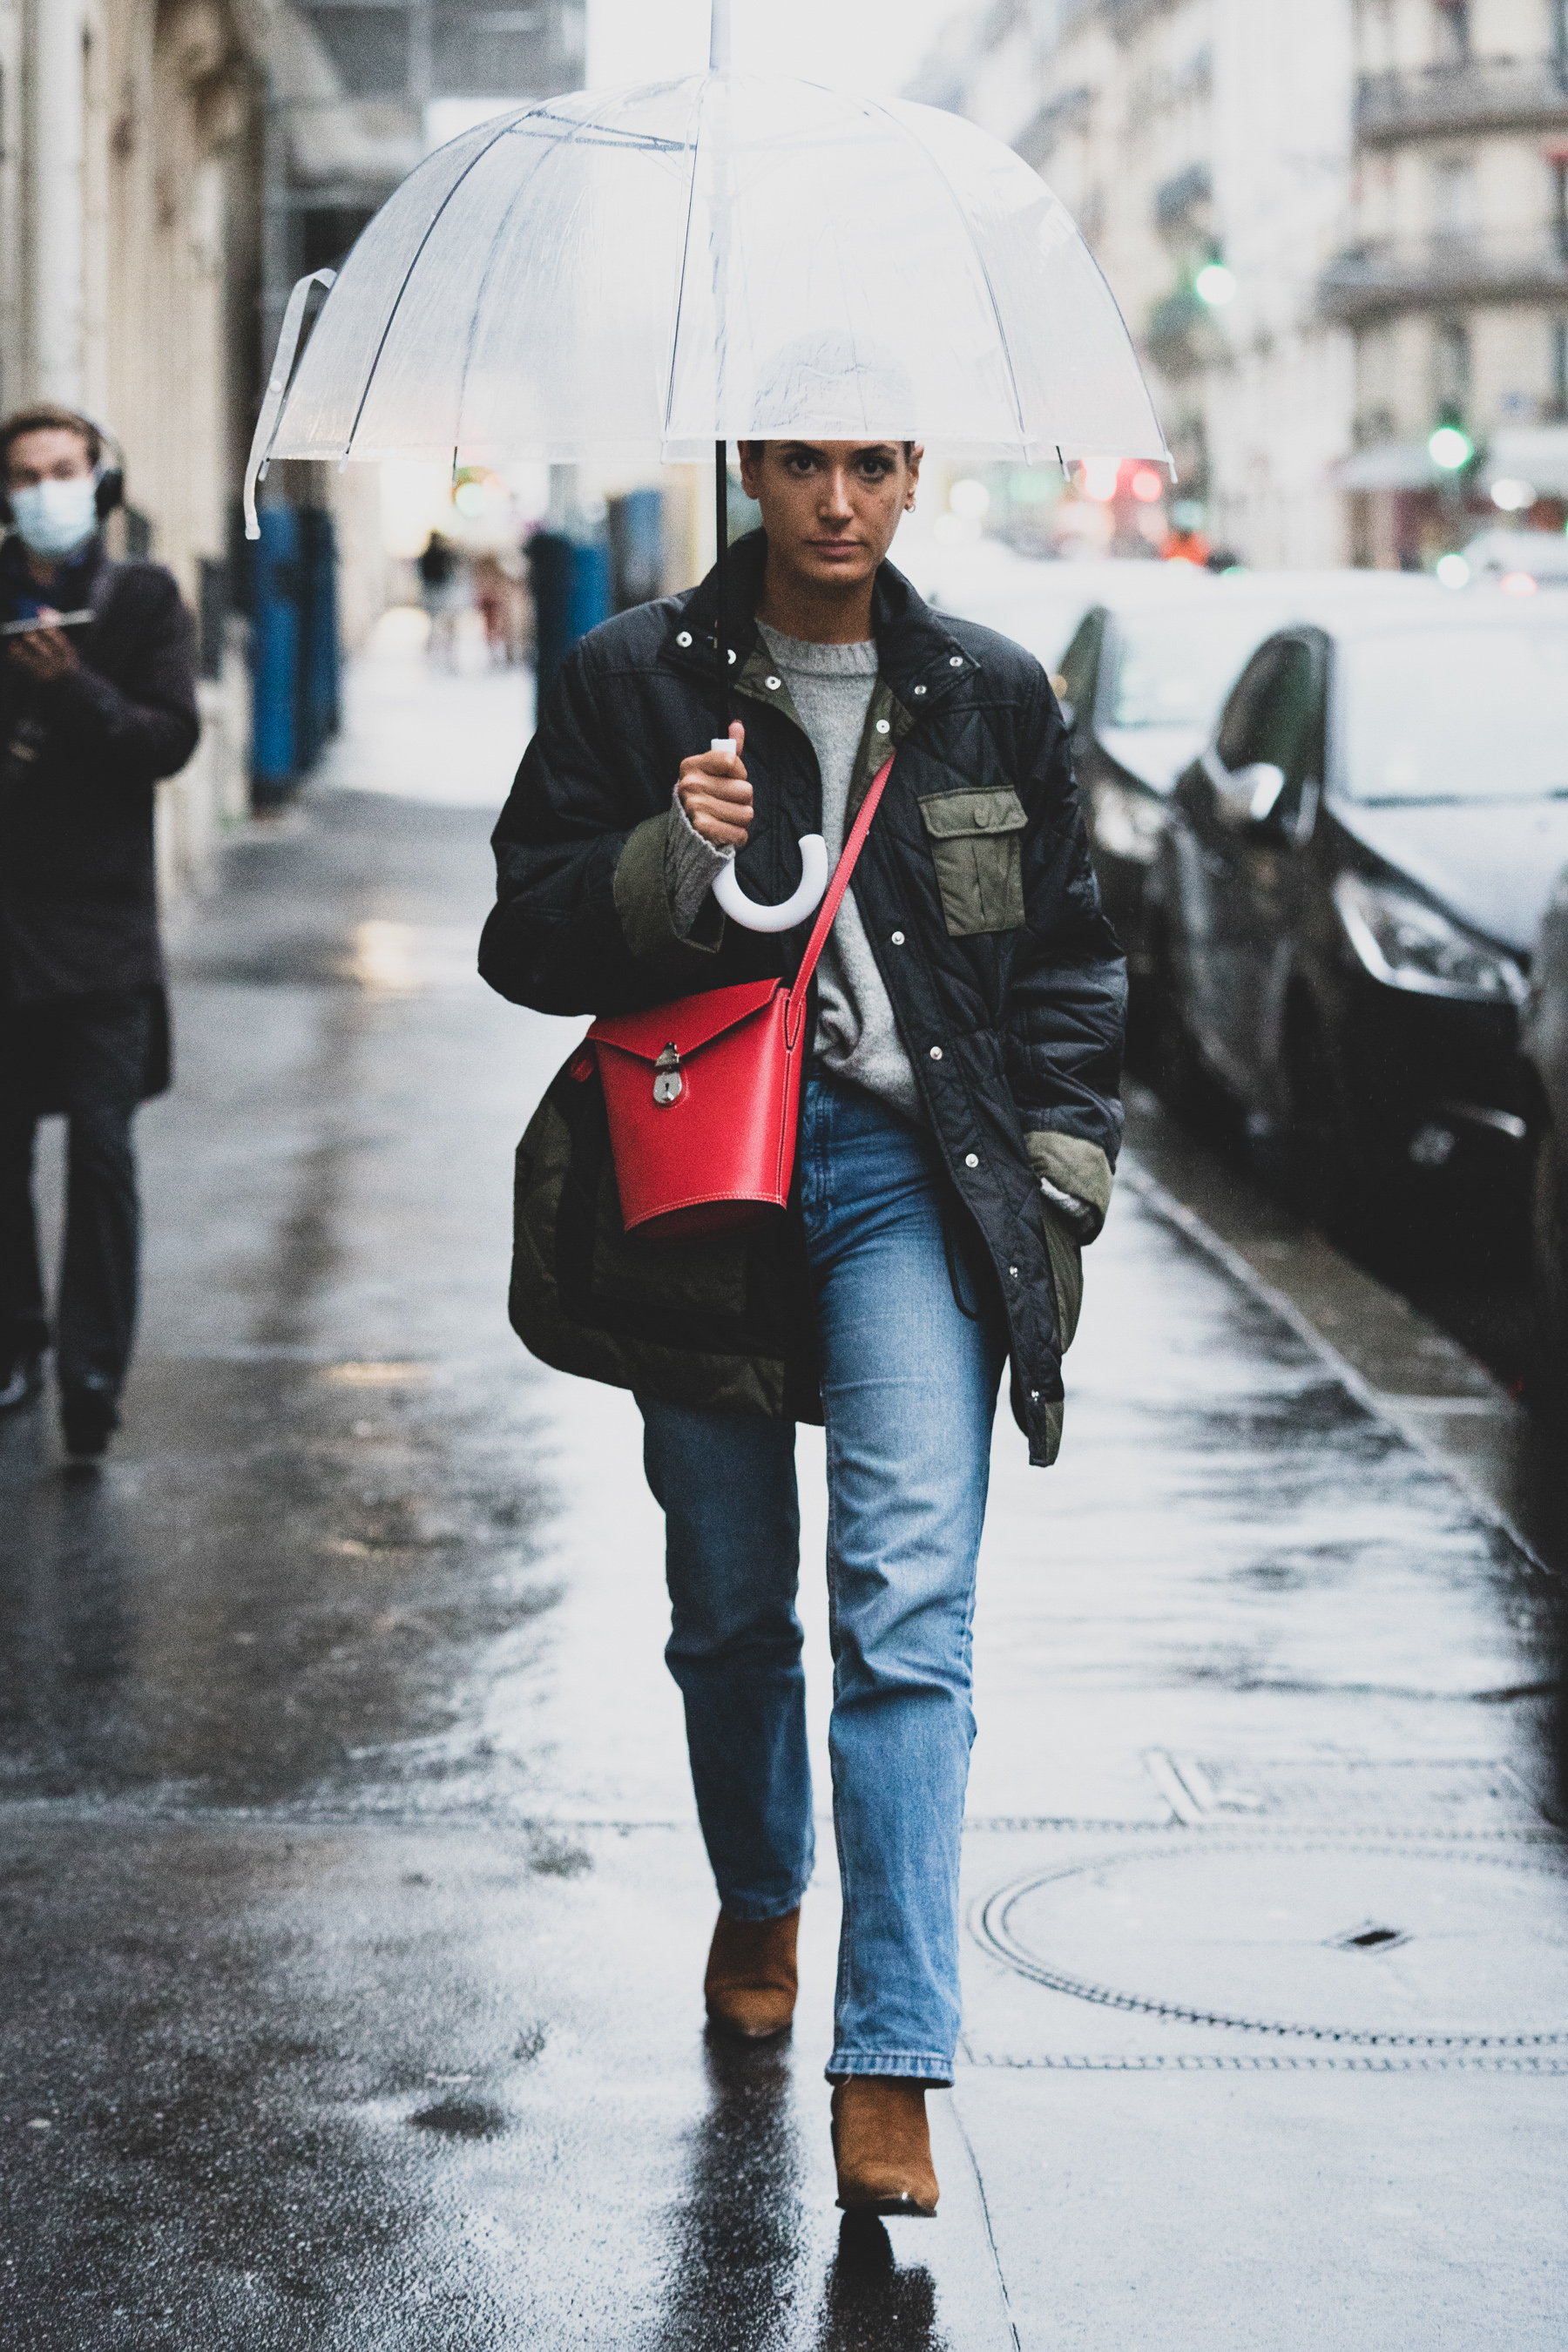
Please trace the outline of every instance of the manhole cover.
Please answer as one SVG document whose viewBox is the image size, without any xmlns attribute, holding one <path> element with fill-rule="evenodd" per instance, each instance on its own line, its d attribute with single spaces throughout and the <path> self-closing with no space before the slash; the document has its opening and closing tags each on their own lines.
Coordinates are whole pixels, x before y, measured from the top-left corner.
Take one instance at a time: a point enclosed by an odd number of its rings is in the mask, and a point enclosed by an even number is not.
<svg viewBox="0 0 1568 2352">
<path fill-rule="evenodd" d="M 1241 1840 L 1205 1832 L 1170 1845 L 1133 1847 L 1014 1883 L 989 1899 L 976 1924 L 981 1942 L 1016 1971 L 1054 1990 L 1106 2005 L 1201 2023 L 1348 2042 L 1419 2046 L 1536 2046 L 1568 2042 L 1568 1874 L 1557 1854 L 1524 1846 L 1419 1845 L 1409 1841 Z"/>
</svg>

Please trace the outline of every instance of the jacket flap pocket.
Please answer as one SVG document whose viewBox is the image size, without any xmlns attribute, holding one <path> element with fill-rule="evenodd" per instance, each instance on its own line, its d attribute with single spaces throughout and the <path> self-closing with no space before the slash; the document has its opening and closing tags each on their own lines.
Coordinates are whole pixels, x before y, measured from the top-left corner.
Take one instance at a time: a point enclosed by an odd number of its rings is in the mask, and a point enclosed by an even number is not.
<svg viewBox="0 0 1568 2352">
<path fill-rule="evenodd" d="M 1026 828 L 1027 817 L 1016 793 L 1009 788 L 960 790 L 920 798 L 919 803 L 926 830 L 933 839 L 942 840 L 977 835 L 1005 835 Z"/>
<path fill-rule="evenodd" d="M 588 1042 L 609 1045 L 652 1064 L 669 1043 L 685 1057 L 766 1006 L 782 985 L 776 979 L 768 978 L 679 999 L 647 1011 L 595 1020 L 587 1033 Z"/>
</svg>

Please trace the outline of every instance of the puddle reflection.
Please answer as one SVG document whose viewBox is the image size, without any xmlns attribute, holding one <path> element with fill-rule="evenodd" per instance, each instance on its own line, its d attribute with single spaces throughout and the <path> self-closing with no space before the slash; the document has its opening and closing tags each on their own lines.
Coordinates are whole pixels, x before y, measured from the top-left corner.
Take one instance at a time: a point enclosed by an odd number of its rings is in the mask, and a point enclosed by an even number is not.
<svg viewBox="0 0 1568 2352">
<path fill-rule="evenodd" d="M 818 2352 L 943 2352 L 948 2338 L 937 2329 L 935 2283 L 922 2265 L 898 2265 L 889 2233 L 882 2222 L 873 2216 L 847 2214 L 842 2217 L 837 2252 L 827 2273 L 821 2325 L 815 2342 Z"/>
<path fill-rule="evenodd" d="M 887 2229 L 874 2216 L 838 2216 L 824 2204 L 832 2190 L 820 2165 L 807 2161 L 801 2086 L 788 2043 L 758 2050 L 713 2040 L 705 2048 L 709 2108 L 690 2136 L 688 2172 L 676 2207 L 671 2293 L 651 2341 L 658 2352 L 943 2352 L 948 2339 L 936 2326 L 936 2285 L 923 2265 L 898 2262 Z"/>
<path fill-rule="evenodd" d="M 791 2059 L 788 2042 L 755 2049 L 711 2039 L 705 2049 L 709 2109 L 690 2134 L 689 2167 L 677 2208 L 671 2293 L 652 2341 L 660 2352 L 721 2344 L 728 2352 L 774 2352 L 792 2340 L 786 2315 L 802 2293 L 805 2166 L 794 2102 Z"/>
<path fill-rule="evenodd" d="M 50 1465 L 39 1415 L 6 1432 L 5 1467 L 21 1475 L 5 1479 L 8 1526 L 0 1546 L 0 1654 L 6 1664 L 0 1681 L 0 1770 L 9 1793 L 64 1793 L 100 1778 L 125 1747 L 127 1700 L 137 1630 L 127 1597 L 142 1566 L 115 1493 L 98 1473 L 60 1472 Z"/>
</svg>

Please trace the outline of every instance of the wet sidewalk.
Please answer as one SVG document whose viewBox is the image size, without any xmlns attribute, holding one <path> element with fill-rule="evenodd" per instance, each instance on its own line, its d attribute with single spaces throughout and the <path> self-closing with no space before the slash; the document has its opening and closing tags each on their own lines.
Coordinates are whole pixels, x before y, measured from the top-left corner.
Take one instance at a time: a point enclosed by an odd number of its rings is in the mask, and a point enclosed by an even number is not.
<svg viewBox="0 0 1568 2352">
<path fill-rule="evenodd" d="M 804 1916 L 802 2010 L 791 2045 L 752 2056 L 704 2042 L 700 1978 L 713 1912 L 662 1643 L 659 1536 L 629 1399 L 555 1377 L 523 1356 L 505 1323 L 510 1152 L 531 1104 L 582 1025 L 520 1015 L 472 977 L 472 945 L 490 890 L 486 834 L 526 723 L 518 678 L 422 681 L 395 649 L 355 680 L 356 736 L 294 816 L 242 840 L 178 946 L 178 1090 L 145 1115 L 148 1305 L 125 1433 L 101 1475 L 67 1475 L 45 1415 L 0 1425 L 0 1895 L 8 1990 L 0 2120 L 8 2213 L 0 2336 L 35 2352 L 712 2347 L 712 2352 L 990 2352 L 990 2347 L 1550 2347 L 1562 2334 L 1568 1888 L 1547 1722 L 1562 1668 L 1558 1589 L 1480 1497 L 1155 1177 L 1158 1113 L 1092 1255 L 1061 1465 L 1030 1473 L 1011 1423 L 999 1423 L 976 1638 L 979 1723 L 966 1846 L 966 2040 L 953 2094 L 934 2099 L 942 2218 L 840 2234 L 823 2085 L 836 1924 L 830 1839 Z M 827 1703 L 820 1433 L 803 1431 L 805 1597 L 818 1757 Z"/>
</svg>

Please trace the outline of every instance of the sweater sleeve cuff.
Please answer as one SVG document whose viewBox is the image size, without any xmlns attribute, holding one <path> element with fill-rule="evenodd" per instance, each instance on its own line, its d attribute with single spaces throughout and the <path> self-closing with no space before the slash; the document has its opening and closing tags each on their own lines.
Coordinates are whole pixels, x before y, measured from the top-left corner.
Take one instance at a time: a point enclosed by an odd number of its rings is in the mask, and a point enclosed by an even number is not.
<svg viewBox="0 0 1568 2352">
<path fill-rule="evenodd" d="M 1112 1173 L 1107 1155 L 1098 1146 L 1082 1139 L 1043 1129 L 1026 1132 L 1025 1144 L 1044 1197 L 1060 1212 L 1081 1244 L 1094 1240 L 1101 1230 L 1111 1197 Z"/>
<path fill-rule="evenodd" d="M 679 798 L 679 789 L 672 800 L 671 814 L 666 835 L 665 885 L 672 928 L 678 939 L 689 940 L 703 916 L 714 879 L 735 858 L 733 848 L 718 849 L 696 833 Z"/>
<path fill-rule="evenodd" d="M 678 982 L 683 971 L 695 980 L 701 968 L 696 959 L 718 952 L 725 926 L 722 912 L 710 897 L 685 935 L 677 929 L 667 879 L 667 844 L 672 815 L 668 811 L 643 822 L 630 833 L 615 867 L 613 898 L 630 955 Z"/>
</svg>

